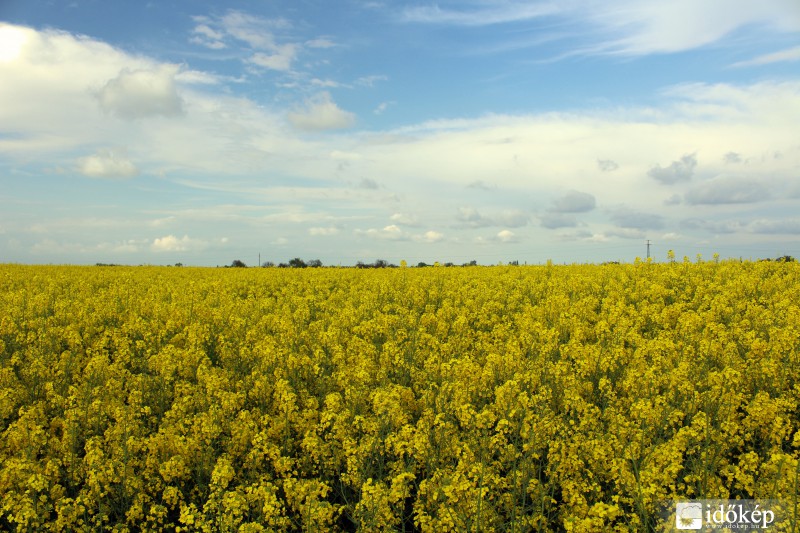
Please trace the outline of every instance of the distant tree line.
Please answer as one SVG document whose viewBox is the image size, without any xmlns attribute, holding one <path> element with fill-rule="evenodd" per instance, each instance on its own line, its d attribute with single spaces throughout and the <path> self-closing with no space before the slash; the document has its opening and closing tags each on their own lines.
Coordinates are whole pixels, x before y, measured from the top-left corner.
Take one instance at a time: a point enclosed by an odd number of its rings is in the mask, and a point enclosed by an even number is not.
<svg viewBox="0 0 800 533">
<path fill-rule="evenodd" d="M 761 261 L 767 261 L 784 262 L 788 263 L 789 262 L 796 262 L 795 258 L 789 255 L 785 255 L 774 259 L 767 258 L 765 259 L 761 259 Z"/>
<path fill-rule="evenodd" d="M 276 264 L 271 261 L 264 262 L 260 267 L 267 268 L 319 268 L 324 266 L 321 260 L 315 259 L 306 261 L 296 257 L 285 263 Z M 358 261 L 353 267 L 362 269 L 367 268 L 396 268 L 399 266 L 382 259 L 378 259 L 371 263 L 366 263 L 362 261 Z M 478 265 L 477 260 L 473 260 L 458 265 L 452 262 L 430 264 L 423 262 L 417 263 L 416 267 L 421 268 L 435 266 L 442 266 L 449 267 L 460 266 L 465 267 Z M 226 268 L 243 268 L 248 267 L 243 261 L 236 259 L 229 265 L 225 265 Z M 519 266 L 519 261 L 514 260 L 508 262 L 507 265 L 512 266 Z M 401 261 L 401 266 L 407 266 L 406 261 Z"/>
</svg>

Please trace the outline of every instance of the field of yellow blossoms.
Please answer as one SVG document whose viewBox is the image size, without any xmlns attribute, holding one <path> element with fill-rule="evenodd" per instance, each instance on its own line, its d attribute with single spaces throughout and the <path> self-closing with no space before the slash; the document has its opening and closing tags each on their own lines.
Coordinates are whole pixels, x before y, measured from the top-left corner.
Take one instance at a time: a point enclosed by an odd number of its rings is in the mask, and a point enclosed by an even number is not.
<svg viewBox="0 0 800 533">
<path fill-rule="evenodd" d="M 186 531 L 225 532 L 292 531 L 551 532 L 662 531 L 661 501 L 692 498 L 779 499 L 787 504 L 786 531 L 799 531 L 800 454 L 800 265 L 791 262 L 678 262 L 605 265 L 366 269 L 204 269 L 200 268 L 0 266 L 0 531 Z"/>
</svg>

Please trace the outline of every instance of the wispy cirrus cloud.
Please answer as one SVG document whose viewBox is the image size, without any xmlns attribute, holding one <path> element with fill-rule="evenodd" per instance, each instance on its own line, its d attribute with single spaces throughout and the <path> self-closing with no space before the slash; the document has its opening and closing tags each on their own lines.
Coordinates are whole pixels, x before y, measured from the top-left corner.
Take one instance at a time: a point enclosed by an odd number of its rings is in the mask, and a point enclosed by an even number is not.
<svg viewBox="0 0 800 533">
<path fill-rule="evenodd" d="M 791 0 L 767 0 L 755 3 L 744 0 L 681 0 L 670 2 L 655 0 L 591 0 L 584 2 L 555 2 L 541 0 L 537 1 L 511 1 L 491 3 L 478 1 L 464 2 L 445 2 L 407 7 L 400 14 L 404 22 L 473 27 L 507 24 L 537 23 L 545 19 L 548 24 L 558 22 L 562 29 L 556 38 L 566 42 L 573 50 L 563 55 L 582 54 L 608 54 L 634 56 L 658 53 L 670 53 L 688 50 L 718 42 L 738 30 L 755 25 L 766 26 L 774 31 L 790 33 L 800 31 L 800 8 Z M 533 44 L 543 44 L 542 40 L 533 40 Z"/>
<path fill-rule="evenodd" d="M 485 2 L 468 2 L 452 7 L 443 7 L 439 4 L 407 7 L 402 11 L 402 21 L 435 24 L 449 24 L 463 26 L 481 26 L 523 21 L 559 13 L 559 9 L 552 2 L 505 2 L 487 6 Z"/>
<path fill-rule="evenodd" d="M 799 46 L 761 55 L 751 59 L 734 63 L 730 66 L 735 68 L 767 65 L 771 63 L 800 61 L 800 46 Z"/>
</svg>

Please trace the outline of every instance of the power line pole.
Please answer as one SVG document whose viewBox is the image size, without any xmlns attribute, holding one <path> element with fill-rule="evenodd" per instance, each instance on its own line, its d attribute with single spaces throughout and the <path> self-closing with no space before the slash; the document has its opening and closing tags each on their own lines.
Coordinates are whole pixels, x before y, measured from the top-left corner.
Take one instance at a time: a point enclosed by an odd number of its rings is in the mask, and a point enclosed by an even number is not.
<svg viewBox="0 0 800 533">
<path fill-rule="evenodd" d="M 647 248 L 647 259 L 651 258 L 650 257 L 650 248 L 651 244 L 649 239 L 648 239 L 646 244 Z"/>
</svg>

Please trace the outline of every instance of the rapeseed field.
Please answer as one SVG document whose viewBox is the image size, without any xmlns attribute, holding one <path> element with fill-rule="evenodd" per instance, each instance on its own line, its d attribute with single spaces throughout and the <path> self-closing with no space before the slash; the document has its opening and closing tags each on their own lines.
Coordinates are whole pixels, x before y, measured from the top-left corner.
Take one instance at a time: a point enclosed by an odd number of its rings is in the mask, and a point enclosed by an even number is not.
<svg viewBox="0 0 800 533">
<path fill-rule="evenodd" d="M 142 267 L 0 266 L 0 529 L 14 531 L 161 531 L 252 532 L 266 531 L 579 532 L 668 530 L 659 509 L 664 501 L 720 498 L 781 500 L 787 513 L 779 530 L 799 531 L 800 421 L 800 266 L 792 262 L 687 261 L 602 265 L 368 269 L 221 269 Z"/>
</svg>

